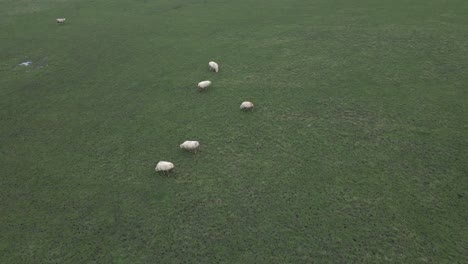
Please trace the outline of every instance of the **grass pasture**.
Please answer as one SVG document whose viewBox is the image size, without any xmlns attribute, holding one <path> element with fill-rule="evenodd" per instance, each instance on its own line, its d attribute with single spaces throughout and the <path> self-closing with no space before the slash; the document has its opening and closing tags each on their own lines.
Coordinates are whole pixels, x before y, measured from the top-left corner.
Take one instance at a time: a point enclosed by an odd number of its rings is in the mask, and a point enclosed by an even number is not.
<svg viewBox="0 0 468 264">
<path fill-rule="evenodd" d="M 196 0 L 0 0 L 0 263 L 465 263 L 468 259 L 468 125 L 468 2 L 461 0 Z M 177 169 L 171 178 L 153 172 L 158 159 L 172 161 Z M 199 140 L 203 147 L 197 156 L 178 149 L 183 140 Z M 242 113 L 238 107 L 243 100 L 255 102 L 254 113 Z M 214 83 L 203 93 L 195 92 L 197 82 L 208 79 Z M 219 74 L 209 73 L 207 64 L 212 59 L 221 65 Z M 68 19 L 62 26 L 54 22 L 59 16 Z M 17 65 L 30 59 L 31 67 Z"/>
</svg>

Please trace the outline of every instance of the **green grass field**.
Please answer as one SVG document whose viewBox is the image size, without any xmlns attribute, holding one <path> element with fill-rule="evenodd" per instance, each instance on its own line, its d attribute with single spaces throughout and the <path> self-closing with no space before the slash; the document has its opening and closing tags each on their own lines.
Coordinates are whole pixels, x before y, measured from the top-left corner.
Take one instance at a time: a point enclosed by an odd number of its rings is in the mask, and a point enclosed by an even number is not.
<svg viewBox="0 0 468 264">
<path fill-rule="evenodd" d="M 462 0 L 135 0 L 0 0 L 0 188 L 0 263 L 442 263 L 468 263 L 468 1 Z M 159 159 L 174 162 L 176 172 L 168 178 L 153 171 Z M 195 156 L 178 148 L 184 140 L 199 140 L 203 150 Z M 248 99 L 257 106 L 253 113 L 241 113 L 238 105 Z M 197 82 L 208 79 L 214 83 L 204 94 L 196 91 Z M 208 71 L 208 61 L 218 61 L 222 70 L 217 74 Z M 62 26 L 54 22 L 59 16 L 68 19 Z M 32 65 L 25 67 L 18 64 L 30 60 Z"/>
</svg>

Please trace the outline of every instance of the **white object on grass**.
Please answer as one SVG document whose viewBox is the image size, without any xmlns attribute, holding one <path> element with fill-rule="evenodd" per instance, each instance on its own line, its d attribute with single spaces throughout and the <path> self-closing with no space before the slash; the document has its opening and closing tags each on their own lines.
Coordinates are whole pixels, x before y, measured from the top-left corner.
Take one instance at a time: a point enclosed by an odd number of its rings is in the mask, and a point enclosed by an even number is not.
<svg viewBox="0 0 468 264">
<path fill-rule="evenodd" d="M 217 63 L 213 61 L 210 61 L 209 63 L 209 67 L 211 71 L 219 72 L 217 71 L 219 71 L 219 67 Z"/>
<path fill-rule="evenodd" d="M 192 152 L 196 152 L 198 149 L 200 145 L 198 141 L 186 141 L 180 145 L 180 148 L 188 150 Z"/>
<path fill-rule="evenodd" d="M 198 85 L 198 89 L 200 90 L 204 90 L 209 86 L 211 85 L 211 81 L 207 80 L 205 81 L 199 82 Z"/>
<path fill-rule="evenodd" d="M 254 107 L 254 104 L 252 102 L 246 101 L 244 102 L 240 105 L 240 109 L 243 110 L 249 110 L 253 111 Z"/>
<path fill-rule="evenodd" d="M 155 171 L 160 172 L 167 172 L 165 173 L 172 171 L 174 168 L 174 164 L 170 162 L 164 161 L 159 161 L 155 168 Z"/>
</svg>

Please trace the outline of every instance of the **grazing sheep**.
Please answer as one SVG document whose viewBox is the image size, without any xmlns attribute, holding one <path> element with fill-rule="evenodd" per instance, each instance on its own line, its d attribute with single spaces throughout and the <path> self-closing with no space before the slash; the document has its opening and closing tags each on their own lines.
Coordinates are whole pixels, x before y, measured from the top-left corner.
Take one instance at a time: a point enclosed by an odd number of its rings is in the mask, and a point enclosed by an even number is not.
<svg viewBox="0 0 468 264">
<path fill-rule="evenodd" d="M 198 87 L 197 87 L 199 91 L 206 90 L 208 86 L 212 85 L 211 84 L 211 81 L 210 81 L 206 80 L 208 81 L 203 81 L 198 83 Z"/>
<path fill-rule="evenodd" d="M 212 61 L 210 61 L 209 64 L 210 71 L 214 71 L 217 72 L 219 71 L 219 67 L 217 63 Z"/>
<path fill-rule="evenodd" d="M 254 104 L 251 102 L 246 101 L 244 102 L 240 105 L 240 109 L 246 111 L 248 110 L 253 111 L 254 109 Z"/>
<path fill-rule="evenodd" d="M 196 153 L 200 145 L 198 141 L 185 141 L 184 143 L 180 145 L 181 150 L 182 149 L 185 149 L 191 152 L 192 152 Z"/>
<path fill-rule="evenodd" d="M 66 19 L 64 18 L 57 18 L 56 21 L 58 23 L 64 23 Z"/>
<path fill-rule="evenodd" d="M 155 168 L 155 171 L 160 172 L 162 172 L 166 174 L 171 172 L 174 168 L 174 164 L 170 162 L 164 161 L 159 161 Z"/>
</svg>

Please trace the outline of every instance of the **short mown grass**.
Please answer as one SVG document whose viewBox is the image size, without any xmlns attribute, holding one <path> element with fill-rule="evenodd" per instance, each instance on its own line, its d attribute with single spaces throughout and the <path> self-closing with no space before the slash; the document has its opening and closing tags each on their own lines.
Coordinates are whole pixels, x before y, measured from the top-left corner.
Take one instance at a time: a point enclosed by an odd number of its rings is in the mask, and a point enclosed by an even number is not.
<svg viewBox="0 0 468 264">
<path fill-rule="evenodd" d="M 0 263 L 463 263 L 467 261 L 468 175 L 467 85 L 468 81 L 468 2 L 460 0 L 346 0 L 264 0 L 246 1 L 144 0 L 54 1 L 0 0 L 0 166 L 1 170 L 0 215 Z M 170 178 L 156 173 L 153 168 L 160 159 L 175 163 L 176 172 Z M 177 147 L 185 140 L 200 140 L 202 151 L 195 156 Z M 254 101 L 256 108 L 252 113 L 240 112 L 239 105 L 244 100 Z M 196 92 L 196 83 L 209 78 L 213 83 L 205 93 Z M 211 59 L 221 64 L 218 75 L 209 71 L 207 64 Z M 56 17 L 66 17 L 66 24 L 56 25 Z M 26 60 L 34 62 L 28 67 L 17 65 Z"/>
</svg>

